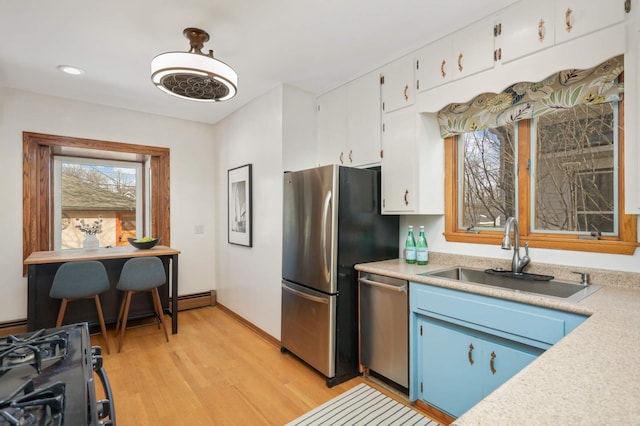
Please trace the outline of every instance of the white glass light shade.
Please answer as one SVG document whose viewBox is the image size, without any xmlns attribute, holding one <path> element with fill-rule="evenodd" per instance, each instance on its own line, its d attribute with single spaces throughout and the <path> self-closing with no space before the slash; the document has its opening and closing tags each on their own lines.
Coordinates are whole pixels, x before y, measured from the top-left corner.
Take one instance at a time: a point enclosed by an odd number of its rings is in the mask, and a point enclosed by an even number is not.
<svg viewBox="0 0 640 426">
<path fill-rule="evenodd" d="M 230 66 L 210 56 L 198 53 L 182 52 L 169 52 L 156 56 L 151 63 L 151 77 L 154 84 L 160 89 L 175 96 L 191 100 L 206 102 L 216 102 L 231 99 L 237 92 L 237 74 Z"/>
</svg>

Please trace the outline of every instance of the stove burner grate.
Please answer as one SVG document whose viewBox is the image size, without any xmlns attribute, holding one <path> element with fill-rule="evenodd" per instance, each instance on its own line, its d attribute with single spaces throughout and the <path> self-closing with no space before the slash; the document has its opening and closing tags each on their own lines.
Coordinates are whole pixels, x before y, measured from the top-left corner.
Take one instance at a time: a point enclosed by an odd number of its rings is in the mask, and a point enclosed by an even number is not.
<svg viewBox="0 0 640 426">
<path fill-rule="evenodd" d="M 22 338 L 13 336 L 9 336 L 0 340 L 0 376 L 15 367 L 26 364 L 31 365 L 40 373 L 43 361 L 55 360 L 66 356 L 68 349 L 68 336 L 66 332 L 62 331 L 45 334 L 46 330 L 43 329 L 31 335 Z"/>
<path fill-rule="evenodd" d="M 15 392 L 8 397 L 0 401 L 0 426 L 58 426 L 63 424 L 65 384 L 61 382 L 56 382 L 43 388 L 35 389 L 34 384 L 32 380 L 28 380 L 21 385 Z"/>
</svg>

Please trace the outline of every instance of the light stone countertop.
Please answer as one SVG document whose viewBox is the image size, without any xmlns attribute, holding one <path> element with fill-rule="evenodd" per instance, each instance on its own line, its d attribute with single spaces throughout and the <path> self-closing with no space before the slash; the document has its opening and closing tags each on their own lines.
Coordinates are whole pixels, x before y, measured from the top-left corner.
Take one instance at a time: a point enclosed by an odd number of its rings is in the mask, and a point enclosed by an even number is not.
<svg viewBox="0 0 640 426">
<path fill-rule="evenodd" d="M 531 304 L 588 315 L 586 321 L 508 381 L 455 421 L 453 425 L 510 425 L 640 425 L 640 274 L 595 269 L 591 270 L 579 269 L 591 273 L 592 283 L 604 285 L 599 290 L 576 303 L 550 298 L 418 275 L 422 273 L 445 268 L 453 265 L 480 268 L 510 267 L 510 261 L 476 257 L 430 253 L 430 260 L 427 266 L 409 265 L 400 259 L 356 265 L 357 270 Z M 554 275 L 556 279 L 577 282 L 579 277 L 570 273 L 576 268 L 540 264 L 529 267 L 526 272 Z"/>
</svg>

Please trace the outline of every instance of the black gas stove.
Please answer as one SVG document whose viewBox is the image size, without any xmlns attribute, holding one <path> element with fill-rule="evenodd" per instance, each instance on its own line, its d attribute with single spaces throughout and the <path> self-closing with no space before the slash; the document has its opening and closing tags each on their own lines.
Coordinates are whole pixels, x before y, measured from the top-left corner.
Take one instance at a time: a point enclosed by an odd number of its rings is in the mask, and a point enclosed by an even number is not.
<svg viewBox="0 0 640 426">
<path fill-rule="evenodd" d="M 0 338 L 0 425 L 41 426 L 79 426 L 116 425 L 112 393 L 102 364 L 101 348 L 90 344 L 88 325 L 83 323 L 18 335 Z M 103 387 L 106 399 L 97 401 L 94 383 L 94 371 L 98 377 Z"/>
</svg>

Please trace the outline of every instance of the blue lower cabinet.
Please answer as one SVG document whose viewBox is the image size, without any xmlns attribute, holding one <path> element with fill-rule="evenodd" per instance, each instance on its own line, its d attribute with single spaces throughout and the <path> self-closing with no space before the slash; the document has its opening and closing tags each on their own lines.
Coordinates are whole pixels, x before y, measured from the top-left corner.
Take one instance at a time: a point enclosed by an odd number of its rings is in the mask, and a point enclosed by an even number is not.
<svg viewBox="0 0 640 426">
<path fill-rule="evenodd" d="M 543 352 L 584 321 L 586 317 L 571 313 L 416 283 L 410 283 L 410 381 L 409 396 L 412 401 L 420 400 L 454 417 L 460 416 L 533 361 Z"/>
<path fill-rule="evenodd" d="M 500 342 L 487 335 L 437 320 L 421 317 L 417 322 L 418 329 L 417 358 L 419 371 L 418 398 L 455 417 L 461 415 L 535 359 L 543 351 L 537 348 L 525 347 L 514 342 Z"/>
<path fill-rule="evenodd" d="M 483 365 L 480 366 L 484 370 L 483 391 L 483 398 L 489 394 L 537 358 L 544 351 L 538 348 L 514 344 L 485 341 L 483 345 Z"/>
<path fill-rule="evenodd" d="M 457 417 L 482 398 L 483 393 L 482 384 L 482 370 L 477 367 L 482 349 L 480 341 L 469 334 L 455 330 L 422 317 L 417 323 L 423 335 L 419 336 L 417 346 L 418 351 L 417 358 L 419 385 L 418 398 L 451 415 Z M 469 362 L 472 358 L 473 363 Z"/>
</svg>

